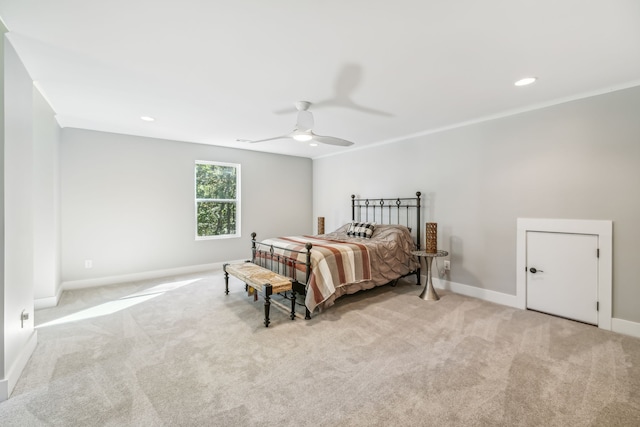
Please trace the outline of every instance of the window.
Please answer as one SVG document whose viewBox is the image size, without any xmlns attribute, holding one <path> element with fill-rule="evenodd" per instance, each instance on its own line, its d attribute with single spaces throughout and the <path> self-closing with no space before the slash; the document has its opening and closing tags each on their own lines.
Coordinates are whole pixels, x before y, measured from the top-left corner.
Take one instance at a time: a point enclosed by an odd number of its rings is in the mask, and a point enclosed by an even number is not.
<svg viewBox="0 0 640 427">
<path fill-rule="evenodd" d="M 240 236 L 240 165 L 225 163 L 205 161 L 196 161 L 195 168 L 196 233 L 196 239 L 204 239 Z"/>
</svg>

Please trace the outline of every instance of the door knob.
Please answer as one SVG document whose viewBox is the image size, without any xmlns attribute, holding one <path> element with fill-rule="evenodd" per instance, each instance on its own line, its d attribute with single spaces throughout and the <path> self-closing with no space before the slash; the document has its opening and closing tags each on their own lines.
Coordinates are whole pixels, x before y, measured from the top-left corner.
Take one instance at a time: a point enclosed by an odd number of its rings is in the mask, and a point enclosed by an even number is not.
<svg viewBox="0 0 640 427">
<path fill-rule="evenodd" d="M 541 270 L 537 270 L 537 269 L 532 267 L 532 268 L 529 269 L 530 272 L 534 274 L 538 272 L 544 272 Z"/>
</svg>

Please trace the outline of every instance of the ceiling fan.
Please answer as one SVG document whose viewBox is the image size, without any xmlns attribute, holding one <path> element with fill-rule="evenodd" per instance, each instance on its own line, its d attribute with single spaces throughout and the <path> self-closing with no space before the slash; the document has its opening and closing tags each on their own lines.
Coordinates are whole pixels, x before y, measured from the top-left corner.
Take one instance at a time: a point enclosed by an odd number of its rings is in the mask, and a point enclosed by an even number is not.
<svg viewBox="0 0 640 427">
<path fill-rule="evenodd" d="M 313 114 L 307 109 L 310 107 L 311 103 L 307 101 L 300 101 L 295 103 L 295 106 L 298 111 L 296 126 L 293 131 L 288 134 L 270 138 L 258 140 L 239 140 L 237 141 L 254 143 L 263 142 L 281 139 L 293 139 L 297 141 L 306 142 L 306 141 L 315 142 L 338 146 L 349 146 L 353 145 L 353 142 L 339 138 L 330 136 L 324 136 L 315 134 L 312 130 L 314 123 Z"/>
</svg>

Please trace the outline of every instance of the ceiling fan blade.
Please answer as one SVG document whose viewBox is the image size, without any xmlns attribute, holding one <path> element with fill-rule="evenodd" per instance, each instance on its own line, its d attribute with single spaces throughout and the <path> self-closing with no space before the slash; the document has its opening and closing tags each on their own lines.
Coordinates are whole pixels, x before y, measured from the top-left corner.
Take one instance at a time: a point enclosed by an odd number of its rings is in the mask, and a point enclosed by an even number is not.
<svg viewBox="0 0 640 427">
<path fill-rule="evenodd" d="M 274 114 L 280 115 L 296 113 L 299 110 L 297 110 L 294 105 L 293 107 L 288 107 L 277 110 L 274 111 Z"/>
<path fill-rule="evenodd" d="M 279 136 L 265 139 L 257 140 L 245 140 L 246 142 L 253 143 L 265 142 L 270 141 L 282 139 L 289 139 L 293 138 L 289 135 L 281 135 L 283 136 Z"/>
<path fill-rule="evenodd" d="M 313 139 L 321 143 L 338 146 L 350 146 L 354 144 L 353 142 L 339 138 L 328 136 L 323 136 L 314 134 L 314 135 Z"/>
</svg>

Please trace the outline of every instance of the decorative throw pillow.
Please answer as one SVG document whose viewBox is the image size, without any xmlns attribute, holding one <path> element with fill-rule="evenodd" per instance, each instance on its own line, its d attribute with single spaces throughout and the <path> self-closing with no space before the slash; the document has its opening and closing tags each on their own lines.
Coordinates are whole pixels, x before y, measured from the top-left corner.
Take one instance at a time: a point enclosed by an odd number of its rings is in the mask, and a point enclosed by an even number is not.
<svg viewBox="0 0 640 427">
<path fill-rule="evenodd" d="M 375 223 L 369 222 L 352 222 L 349 227 L 346 235 L 354 237 L 371 238 L 373 234 L 375 226 Z"/>
</svg>

